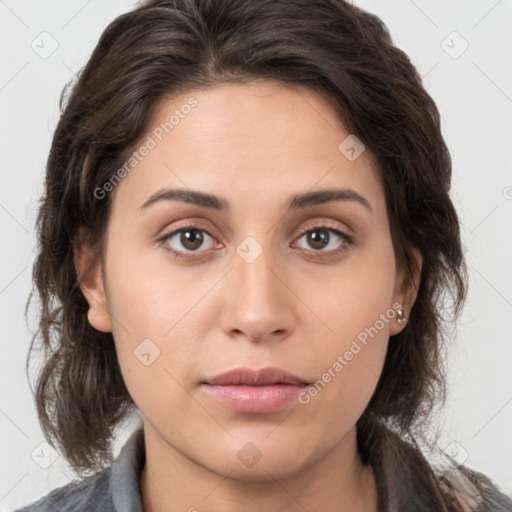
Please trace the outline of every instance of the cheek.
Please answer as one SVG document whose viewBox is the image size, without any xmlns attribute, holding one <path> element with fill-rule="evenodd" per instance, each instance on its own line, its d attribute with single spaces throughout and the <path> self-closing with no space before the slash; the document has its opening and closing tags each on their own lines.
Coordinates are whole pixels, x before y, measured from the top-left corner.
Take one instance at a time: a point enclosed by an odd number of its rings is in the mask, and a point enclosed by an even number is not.
<svg viewBox="0 0 512 512">
<path fill-rule="evenodd" d="M 323 283 L 314 294 L 309 296 L 312 309 L 319 312 L 323 324 L 320 331 L 325 335 L 318 337 L 315 349 L 309 356 L 311 363 L 312 373 L 318 377 L 315 387 L 305 399 L 322 403 L 336 404 L 334 410 L 343 416 L 343 411 L 348 411 L 352 414 L 362 413 L 374 390 L 381 372 L 386 353 L 391 325 L 395 318 L 395 311 L 392 307 L 395 279 L 395 262 L 391 244 L 384 239 L 372 250 L 362 251 L 354 258 L 342 265 L 338 274 Z"/>
<path fill-rule="evenodd" d="M 173 267 L 165 257 L 158 252 L 163 250 L 148 246 L 128 251 L 128 240 L 119 240 L 117 245 L 110 247 L 106 264 L 109 295 L 109 307 L 114 319 L 114 327 L 122 337 L 128 332 L 133 339 L 152 337 L 165 341 L 172 329 L 184 327 L 178 323 L 201 298 L 204 293 L 204 287 L 197 278 L 192 279 L 193 269 L 177 266 Z"/>
<path fill-rule="evenodd" d="M 159 397 L 154 395 L 155 389 L 172 390 L 177 385 L 173 377 L 182 382 L 182 375 L 178 375 L 176 369 L 184 371 L 196 355 L 197 348 L 192 341 L 198 339 L 197 322 L 191 320 L 197 312 L 194 308 L 204 294 L 204 286 L 191 287 L 185 271 L 171 273 L 148 263 L 144 257 L 137 257 L 126 253 L 121 246 L 111 248 L 106 267 L 106 275 L 108 286 L 109 311 L 112 318 L 113 334 L 119 362 L 128 390 L 138 405 L 142 397 L 142 403 L 147 407 L 157 407 Z"/>
<path fill-rule="evenodd" d="M 362 250 L 355 252 L 328 275 L 326 274 L 313 289 L 310 278 L 306 278 L 301 292 L 308 300 L 324 324 L 322 331 L 337 340 L 332 346 L 337 349 L 341 349 L 359 336 L 364 339 L 364 333 L 376 325 L 381 339 L 388 338 L 392 315 L 396 312 L 392 308 L 395 284 L 395 262 L 391 241 L 384 237 Z M 384 321 L 379 320 L 388 313 Z"/>
<path fill-rule="evenodd" d="M 329 437 L 341 435 L 354 425 L 364 412 L 374 392 L 380 376 L 385 359 L 389 338 L 389 326 L 391 321 L 384 315 L 385 321 L 379 318 L 381 312 L 386 311 L 373 304 L 371 308 L 366 300 L 364 313 L 357 312 L 357 304 L 350 304 L 354 309 L 343 312 L 343 319 L 338 319 L 336 336 L 331 337 L 329 342 L 316 344 L 316 350 L 310 353 L 310 367 L 315 379 L 298 400 L 306 407 L 306 421 L 311 421 L 311 429 L 320 425 L 324 436 Z"/>
</svg>

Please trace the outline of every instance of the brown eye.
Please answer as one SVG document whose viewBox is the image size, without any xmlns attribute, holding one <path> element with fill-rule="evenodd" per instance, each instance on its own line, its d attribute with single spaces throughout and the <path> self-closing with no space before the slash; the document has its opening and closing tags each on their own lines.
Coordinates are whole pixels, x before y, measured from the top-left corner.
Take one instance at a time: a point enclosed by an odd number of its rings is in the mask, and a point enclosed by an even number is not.
<svg viewBox="0 0 512 512">
<path fill-rule="evenodd" d="M 215 240 L 204 230 L 195 225 L 191 225 L 189 226 L 185 226 L 161 237 L 159 241 L 164 245 L 165 249 L 171 252 L 177 257 L 193 258 L 195 253 L 202 253 L 199 249 L 205 245 L 205 241 L 209 239 L 213 242 Z M 193 253 L 188 255 L 187 252 Z"/>
<path fill-rule="evenodd" d="M 352 238 L 339 230 L 323 225 L 321 225 L 307 230 L 301 234 L 298 240 L 305 238 L 305 244 L 314 250 L 312 251 L 332 254 L 336 254 L 347 249 L 349 244 L 353 244 Z M 309 247 L 301 247 L 306 249 Z"/>
<path fill-rule="evenodd" d="M 195 229 L 191 229 L 187 228 L 188 229 L 182 229 L 179 239 L 179 243 L 188 250 L 192 250 L 193 251 L 199 248 L 202 244 L 204 240 L 204 236 L 203 236 L 201 231 Z"/>
</svg>

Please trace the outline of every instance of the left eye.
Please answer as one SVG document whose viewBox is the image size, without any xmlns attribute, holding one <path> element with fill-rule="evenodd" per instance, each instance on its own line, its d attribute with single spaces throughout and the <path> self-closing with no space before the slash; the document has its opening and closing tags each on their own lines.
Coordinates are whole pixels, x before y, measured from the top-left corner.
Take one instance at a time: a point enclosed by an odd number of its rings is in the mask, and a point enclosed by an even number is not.
<svg viewBox="0 0 512 512">
<path fill-rule="evenodd" d="M 299 240 L 307 235 L 307 243 L 312 247 L 316 249 L 315 252 L 336 253 L 346 248 L 346 245 L 352 243 L 352 239 L 344 233 L 336 229 L 325 226 L 317 226 L 302 233 L 298 239 Z M 333 244 L 335 246 L 330 248 L 328 247 L 333 240 L 333 237 L 329 233 L 334 233 L 334 239 L 338 239 L 338 242 Z"/>
</svg>

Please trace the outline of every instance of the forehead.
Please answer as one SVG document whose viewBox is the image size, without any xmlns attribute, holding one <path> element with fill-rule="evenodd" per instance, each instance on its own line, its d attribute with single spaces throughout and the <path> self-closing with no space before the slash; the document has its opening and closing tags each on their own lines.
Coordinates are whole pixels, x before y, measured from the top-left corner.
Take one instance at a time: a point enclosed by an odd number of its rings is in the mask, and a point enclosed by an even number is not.
<svg viewBox="0 0 512 512">
<path fill-rule="evenodd" d="M 378 203 L 383 197 L 374 160 L 358 139 L 348 132 L 328 99 L 309 89 L 269 81 L 246 84 L 223 84 L 205 89 L 191 90 L 163 101 L 157 106 L 144 134 L 134 151 L 145 155 L 137 160 L 114 192 L 119 198 L 114 201 L 132 208 L 141 206 L 148 197 L 160 189 L 167 187 L 201 190 L 223 196 L 229 196 L 246 204 L 252 200 L 262 205 L 286 201 L 290 195 L 308 190 L 335 187 L 349 187 Z M 357 159 L 347 150 L 355 147 Z"/>
</svg>

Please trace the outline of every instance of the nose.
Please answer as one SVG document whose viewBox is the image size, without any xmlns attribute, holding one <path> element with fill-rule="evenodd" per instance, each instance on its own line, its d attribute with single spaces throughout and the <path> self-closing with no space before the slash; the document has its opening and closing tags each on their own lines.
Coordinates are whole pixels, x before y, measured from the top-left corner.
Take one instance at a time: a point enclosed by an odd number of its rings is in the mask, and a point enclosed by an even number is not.
<svg viewBox="0 0 512 512">
<path fill-rule="evenodd" d="M 226 277 L 223 287 L 223 308 L 221 314 L 221 326 L 227 336 L 234 338 L 247 339 L 254 342 L 275 341 L 284 339 L 292 333 L 295 319 L 294 318 L 293 301 L 297 301 L 290 289 L 286 279 L 290 273 L 286 271 L 284 264 L 278 263 L 278 258 L 274 257 L 270 248 L 266 248 L 253 260 L 255 253 L 251 255 L 251 251 L 262 251 L 253 245 L 247 252 L 240 250 L 234 257 L 234 267 Z"/>
</svg>

